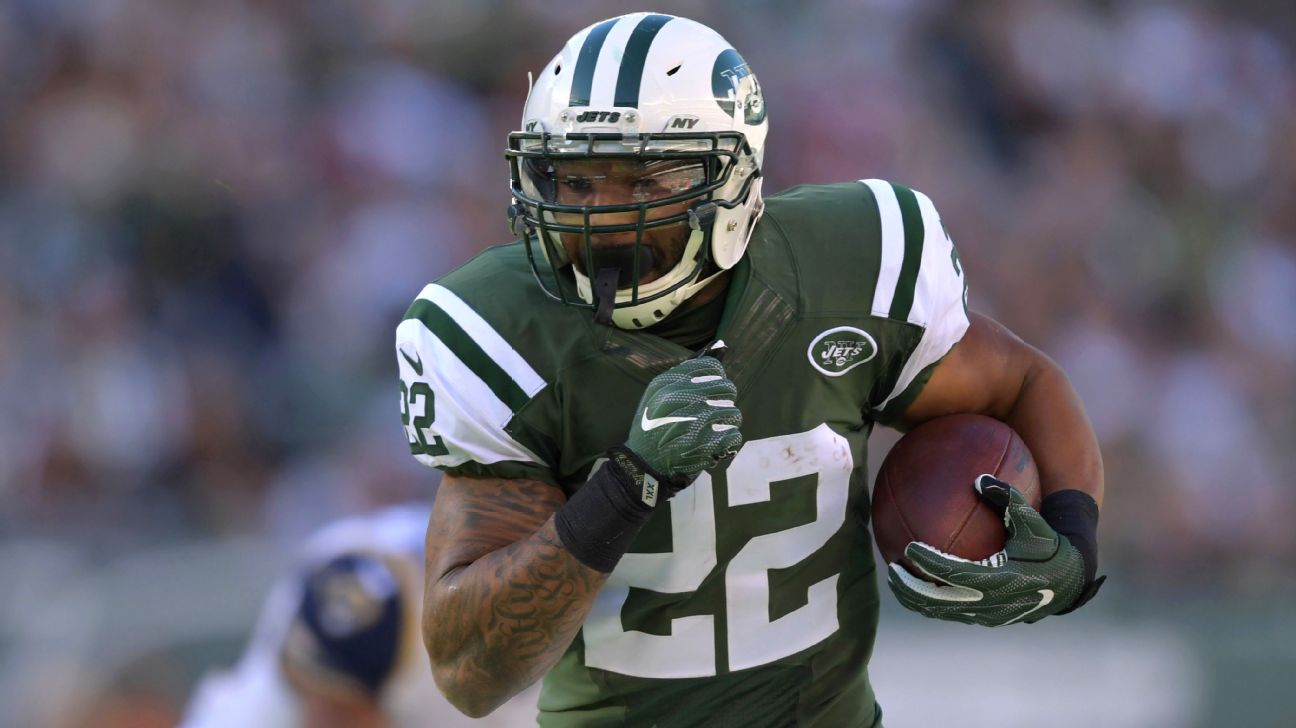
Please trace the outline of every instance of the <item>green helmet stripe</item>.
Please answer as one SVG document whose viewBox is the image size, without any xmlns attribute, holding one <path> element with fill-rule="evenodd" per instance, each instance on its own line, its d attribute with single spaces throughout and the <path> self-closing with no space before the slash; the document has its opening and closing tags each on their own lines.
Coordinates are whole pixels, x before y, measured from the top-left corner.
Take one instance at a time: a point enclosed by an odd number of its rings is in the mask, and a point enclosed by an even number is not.
<svg viewBox="0 0 1296 728">
<path fill-rule="evenodd" d="M 661 27 L 671 20 L 674 16 L 655 14 L 644 17 L 631 33 L 623 55 L 615 89 L 613 106 L 618 107 L 638 107 L 640 88 L 647 55 L 654 39 Z"/>
<path fill-rule="evenodd" d="M 515 414 L 531 399 L 514 379 L 495 361 L 481 347 L 454 319 L 435 303 L 425 299 L 417 299 L 406 312 L 404 320 L 417 319 L 451 351 L 464 365 L 481 379 L 498 399 L 509 407 Z"/>
<path fill-rule="evenodd" d="M 568 106 L 589 106 L 595 68 L 598 58 L 607 35 L 618 19 L 614 18 L 598 24 L 587 35 L 578 56 L 576 66 L 573 72 L 573 79 Z"/>
<path fill-rule="evenodd" d="M 923 219 L 914 193 L 906 187 L 892 183 L 901 212 L 904 234 L 904 249 L 903 260 L 889 314 L 890 319 L 907 320 L 913 304 L 922 256 L 923 245 L 925 234 Z"/>
</svg>

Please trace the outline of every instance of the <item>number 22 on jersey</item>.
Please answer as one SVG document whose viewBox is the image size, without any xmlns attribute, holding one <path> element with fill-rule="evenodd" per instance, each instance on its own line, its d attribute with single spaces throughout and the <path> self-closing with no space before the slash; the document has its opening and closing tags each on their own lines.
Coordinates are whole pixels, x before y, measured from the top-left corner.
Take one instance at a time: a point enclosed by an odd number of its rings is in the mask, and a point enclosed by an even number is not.
<svg viewBox="0 0 1296 728">
<path fill-rule="evenodd" d="M 825 424 L 806 432 L 747 442 L 727 469 L 727 505 L 715 505 L 711 478 L 705 473 L 669 502 L 673 541 L 670 553 L 627 553 L 609 578 L 591 610 L 583 629 L 587 666 L 632 676 L 663 679 L 713 676 L 719 671 L 715 636 L 717 613 L 672 618 L 668 635 L 657 635 L 623 627 L 622 612 L 632 588 L 678 594 L 696 591 L 717 566 L 716 509 L 770 501 L 774 482 L 815 475 L 815 519 L 809 523 L 751 538 L 724 567 L 727 664 L 731 672 L 766 664 L 813 646 L 837 631 L 837 574 L 810 585 L 805 605 L 771 621 L 768 570 L 790 568 L 819 551 L 844 524 L 853 462 L 848 442 Z"/>
</svg>

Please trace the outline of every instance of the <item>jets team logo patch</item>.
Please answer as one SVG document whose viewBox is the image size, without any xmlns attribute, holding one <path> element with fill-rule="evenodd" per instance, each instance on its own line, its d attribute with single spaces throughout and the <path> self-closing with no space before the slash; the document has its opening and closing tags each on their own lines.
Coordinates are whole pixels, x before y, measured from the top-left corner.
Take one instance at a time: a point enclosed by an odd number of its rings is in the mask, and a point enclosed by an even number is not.
<svg viewBox="0 0 1296 728">
<path fill-rule="evenodd" d="M 807 353 L 810 362 L 815 369 L 830 377 L 839 377 L 876 356 L 878 348 L 874 339 L 867 333 L 855 327 L 843 326 L 824 331 L 815 338 L 810 345 Z"/>
</svg>

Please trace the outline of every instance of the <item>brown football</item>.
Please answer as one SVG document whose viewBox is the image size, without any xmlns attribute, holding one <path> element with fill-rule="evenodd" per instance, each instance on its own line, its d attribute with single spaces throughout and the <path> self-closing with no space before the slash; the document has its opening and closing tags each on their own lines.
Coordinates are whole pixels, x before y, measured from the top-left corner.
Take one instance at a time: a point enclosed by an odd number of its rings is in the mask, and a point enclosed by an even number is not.
<svg viewBox="0 0 1296 728">
<path fill-rule="evenodd" d="M 972 560 L 983 559 L 1003 549 L 1007 533 L 1002 519 L 978 497 L 972 485 L 977 475 L 991 474 L 1015 486 L 1036 509 L 1040 505 L 1039 473 L 1028 447 L 1008 425 L 985 416 L 962 414 L 945 416 L 922 423 L 901 438 L 884 459 L 874 485 L 871 508 L 873 528 L 878 549 L 887 562 L 899 561 L 914 572 L 903 553 L 909 541 L 922 541 L 948 553 Z"/>
</svg>

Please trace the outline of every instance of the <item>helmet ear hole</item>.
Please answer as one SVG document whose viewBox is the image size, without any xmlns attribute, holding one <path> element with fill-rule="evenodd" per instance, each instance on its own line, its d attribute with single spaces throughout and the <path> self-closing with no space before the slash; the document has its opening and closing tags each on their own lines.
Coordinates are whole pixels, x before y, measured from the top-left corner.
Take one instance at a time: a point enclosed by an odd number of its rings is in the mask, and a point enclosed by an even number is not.
<svg viewBox="0 0 1296 728">
<path fill-rule="evenodd" d="M 672 76 L 680 70 L 682 64 L 678 64 L 666 71 L 666 76 Z"/>
</svg>

